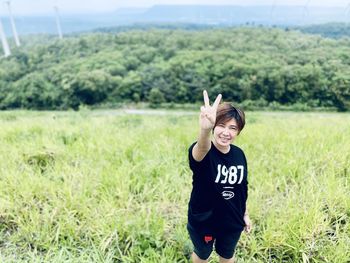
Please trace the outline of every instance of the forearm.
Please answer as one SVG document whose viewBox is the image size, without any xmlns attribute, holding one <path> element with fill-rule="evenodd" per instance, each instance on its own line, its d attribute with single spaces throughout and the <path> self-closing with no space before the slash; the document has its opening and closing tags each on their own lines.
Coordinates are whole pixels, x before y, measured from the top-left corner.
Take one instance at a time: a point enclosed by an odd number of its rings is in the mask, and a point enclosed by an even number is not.
<svg viewBox="0 0 350 263">
<path fill-rule="evenodd" d="M 248 208 L 246 208 L 244 215 L 245 216 L 249 216 Z"/>
<path fill-rule="evenodd" d="M 209 150 L 211 146 L 211 129 L 208 130 L 204 129 L 200 129 L 200 130 L 197 142 L 197 146 L 199 151 L 209 151 Z"/>
<path fill-rule="evenodd" d="M 200 129 L 199 136 L 196 144 L 193 149 L 192 154 L 195 160 L 200 161 L 203 159 L 210 149 L 211 147 L 211 139 L 210 135 L 211 131 L 212 130 Z"/>
</svg>

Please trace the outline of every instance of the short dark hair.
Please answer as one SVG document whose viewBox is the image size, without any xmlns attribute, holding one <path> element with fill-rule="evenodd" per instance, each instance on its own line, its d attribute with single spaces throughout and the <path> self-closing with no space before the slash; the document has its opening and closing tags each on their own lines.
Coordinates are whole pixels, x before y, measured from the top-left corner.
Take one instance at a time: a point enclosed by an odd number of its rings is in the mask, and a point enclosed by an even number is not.
<svg viewBox="0 0 350 263">
<path fill-rule="evenodd" d="M 216 121 L 214 127 L 214 128 L 219 124 L 223 124 L 227 122 L 232 119 L 235 119 L 237 123 L 239 132 L 241 132 L 243 129 L 245 125 L 245 115 L 243 111 L 237 107 L 236 107 L 229 103 L 224 103 L 219 105 L 217 110 Z"/>
</svg>

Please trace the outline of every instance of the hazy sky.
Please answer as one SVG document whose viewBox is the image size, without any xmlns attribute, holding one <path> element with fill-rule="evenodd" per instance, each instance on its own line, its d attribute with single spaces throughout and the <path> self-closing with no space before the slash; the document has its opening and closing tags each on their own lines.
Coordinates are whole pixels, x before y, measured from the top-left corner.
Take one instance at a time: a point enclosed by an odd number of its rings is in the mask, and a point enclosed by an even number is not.
<svg viewBox="0 0 350 263">
<path fill-rule="evenodd" d="M 192 4 L 203 5 L 207 4 L 224 5 L 270 5 L 274 4 L 279 5 L 288 5 L 329 6 L 343 6 L 344 8 L 350 5 L 350 0 L 11 0 L 12 6 L 12 11 L 14 15 L 34 14 L 43 13 L 49 13 L 53 12 L 53 6 L 56 5 L 60 8 L 60 13 L 71 13 L 100 12 L 113 11 L 123 7 L 149 7 L 156 4 Z M 5 0 L 0 0 L 0 14 L 7 14 L 7 8 L 5 4 Z"/>
</svg>

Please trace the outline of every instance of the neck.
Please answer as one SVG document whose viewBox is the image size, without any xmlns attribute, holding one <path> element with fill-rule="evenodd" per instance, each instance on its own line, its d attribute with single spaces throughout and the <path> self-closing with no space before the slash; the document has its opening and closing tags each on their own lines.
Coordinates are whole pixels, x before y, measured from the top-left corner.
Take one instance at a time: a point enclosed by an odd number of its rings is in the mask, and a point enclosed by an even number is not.
<svg viewBox="0 0 350 263">
<path fill-rule="evenodd" d="M 225 154 L 229 152 L 230 150 L 230 145 L 226 146 L 222 146 L 218 145 L 216 141 L 214 139 L 213 143 L 216 148 L 221 152 Z"/>
</svg>

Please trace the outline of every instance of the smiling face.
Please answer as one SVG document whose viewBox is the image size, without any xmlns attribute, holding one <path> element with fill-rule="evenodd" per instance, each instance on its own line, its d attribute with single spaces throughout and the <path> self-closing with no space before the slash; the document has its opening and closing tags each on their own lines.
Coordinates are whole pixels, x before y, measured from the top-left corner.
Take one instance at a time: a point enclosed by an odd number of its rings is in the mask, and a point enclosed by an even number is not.
<svg viewBox="0 0 350 263">
<path fill-rule="evenodd" d="M 221 151 L 225 153 L 229 151 L 231 142 L 234 140 L 239 133 L 239 130 L 236 119 L 231 119 L 224 123 L 218 123 L 215 127 L 213 131 L 213 142 L 216 147 Z"/>
<path fill-rule="evenodd" d="M 216 148 L 222 152 L 227 153 L 230 149 L 230 145 L 234 139 L 238 136 L 243 129 L 245 125 L 245 116 L 244 112 L 240 109 L 234 106 L 229 103 L 224 103 L 219 105 L 217 112 L 216 120 L 213 131 L 213 142 Z"/>
</svg>

